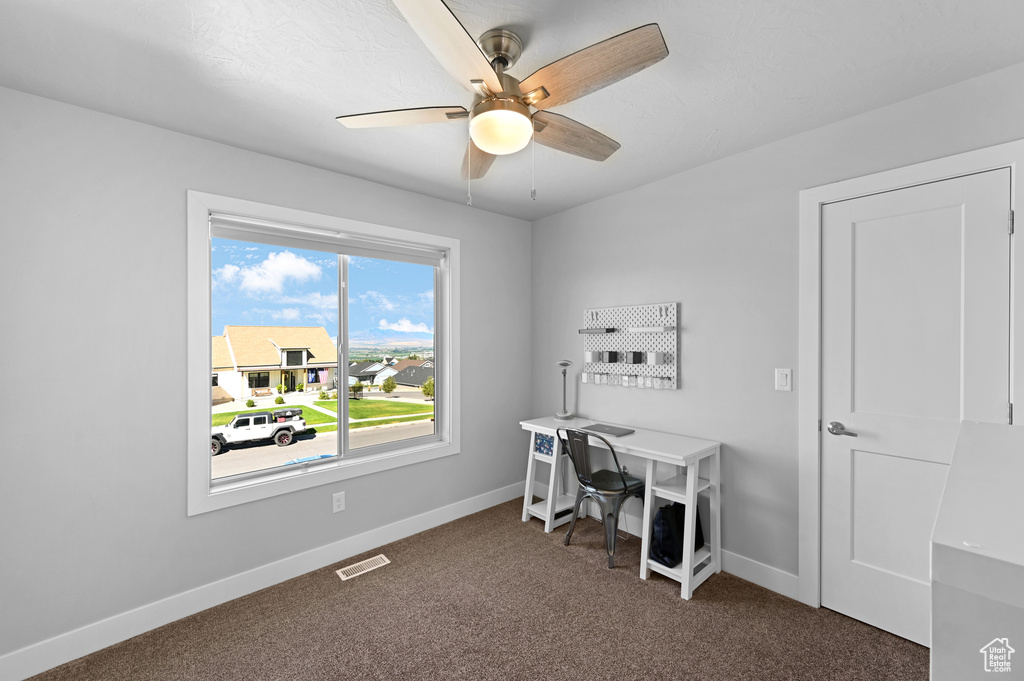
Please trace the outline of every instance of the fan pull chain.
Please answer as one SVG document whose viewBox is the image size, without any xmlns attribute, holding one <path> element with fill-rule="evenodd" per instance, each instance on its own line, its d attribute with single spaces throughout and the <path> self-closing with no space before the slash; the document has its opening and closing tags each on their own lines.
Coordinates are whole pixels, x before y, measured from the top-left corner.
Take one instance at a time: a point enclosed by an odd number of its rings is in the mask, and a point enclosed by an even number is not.
<svg viewBox="0 0 1024 681">
<path fill-rule="evenodd" d="M 531 199 L 535 201 L 536 199 L 535 163 L 535 157 L 536 143 L 535 130 L 531 140 Z"/>
<path fill-rule="evenodd" d="M 467 155 L 466 159 L 467 175 L 467 206 L 472 206 L 471 182 L 472 180 L 472 167 L 471 163 L 472 155 L 472 140 L 470 137 L 467 146 Z"/>
</svg>

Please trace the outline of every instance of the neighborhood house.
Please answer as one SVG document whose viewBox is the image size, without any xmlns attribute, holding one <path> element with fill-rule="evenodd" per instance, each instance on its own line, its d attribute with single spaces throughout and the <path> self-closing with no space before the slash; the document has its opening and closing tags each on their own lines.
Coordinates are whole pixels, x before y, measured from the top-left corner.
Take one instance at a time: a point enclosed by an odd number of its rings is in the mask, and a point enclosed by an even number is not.
<svg viewBox="0 0 1024 681">
<path fill-rule="evenodd" d="M 379 361 L 370 360 L 352 363 L 349 367 L 349 376 L 348 385 L 353 385 L 357 382 L 370 386 L 379 386 L 389 377 L 394 376 L 396 381 L 399 385 L 415 385 L 411 383 L 403 383 L 397 378 L 407 368 L 431 368 L 431 374 L 434 366 L 432 360 L 419 360 L 405 359 L 398 361 L 386 356 Z"/>
<path fill-rule="evenodd" d="M 212 382 L 215 400 L 244 399 L 275 394 L 277 385 L 283 385 L 285 391 L 294 391 L 301 385 L 306 390 L 332 389 L 336 387 L 337 365 L 337 349 L 324 327 L 229 326 L 225 326 L 223 336 L 212 336 Z"/>
<path fill-rule="evenodd" d="M 395 373 L 394 380 L 400 386 L 410 386 L 418 388 L 422 388 L 425 383 L 434 377 L 434 370 L 432 367 L 420 366 L 408 366 L 396 374 Z"/>
</svg>

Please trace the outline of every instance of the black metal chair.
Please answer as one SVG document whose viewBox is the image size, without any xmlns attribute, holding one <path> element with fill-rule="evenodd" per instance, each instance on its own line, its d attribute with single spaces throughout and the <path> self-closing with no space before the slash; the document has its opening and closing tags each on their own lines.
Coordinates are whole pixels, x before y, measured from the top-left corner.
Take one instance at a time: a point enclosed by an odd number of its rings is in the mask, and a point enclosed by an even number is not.
<svg viewBox="0 0 1024 681">
<path fill-rule="evenodd" d="M 574 529 L 582 501 L 588 497 L 594 499 L 599 505 L 604 526 L 609 569 L 613 567 L 618 517 L 622 505 L 629 496 L 636 496 L 643 499 L 645 485 L 644 481 L 625 474 L 620 466 L 614 448 L 607 439 L 599 435 L 571 429 L 559 428 L 556 432 L 562 447 L 572 461 L 580 485 L 578 490 L 572 518 L 564 543 L 568 545 Z M 610 452 L 616 470 L 601 469 L 594 471 L 591 453 L 590 436 L 601 440 Z"/>
</svg>

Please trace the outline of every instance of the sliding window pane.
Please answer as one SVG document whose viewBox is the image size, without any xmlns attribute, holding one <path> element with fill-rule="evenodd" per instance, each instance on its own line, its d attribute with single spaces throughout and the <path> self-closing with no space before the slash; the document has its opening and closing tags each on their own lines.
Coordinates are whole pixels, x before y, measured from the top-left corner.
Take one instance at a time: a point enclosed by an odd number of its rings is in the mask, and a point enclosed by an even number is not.
<svg viewBox="0 0 1024 681">
<path fill-rule="evenodd" d="M 355 452 L 365 447 L 434 435 L 435 317 L 435 267 L 350 256 L 348 268 L 349 418 L 349 450 Z"/>
<path fill-rule="evenodd" d="M 211 255 L 211 319 L 212 339 L 212 371 L 218 375 L 217 386 L 212 389 L 211 426 L 212 479 L 218 479 L 338 456 L 337 416 L 334 408 L 337 389 L 338 285 L 338 257 L 335 253 L 289 248 L 214 237 Z"/>
</svg>

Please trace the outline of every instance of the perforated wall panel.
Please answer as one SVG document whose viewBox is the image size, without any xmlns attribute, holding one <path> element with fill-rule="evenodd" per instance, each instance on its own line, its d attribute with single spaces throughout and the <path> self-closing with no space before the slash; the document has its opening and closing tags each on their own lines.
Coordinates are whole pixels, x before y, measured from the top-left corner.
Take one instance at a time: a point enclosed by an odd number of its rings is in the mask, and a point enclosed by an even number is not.
<svg viewBox="0 0 1024 681">
<path fill-rule="evenodd" d="M 613 333 L 582 333 L 584 354 L 581 381 L 587 383 L 661 389 L 674 389 L 678 387 L 678 325 L 679 303 L 663 303 L 613 308 L 593 308 L 585 310 L 582 329 L 613 328 Z M 617 353 L 612 362 L 610 356 L 591 357 L 589 353 L 609 353 Z M 626 358 L 638 359 L 643 363 L 629 363 Z M 639 358 L 630 353 L 640 353 Z"/>
</svg>

